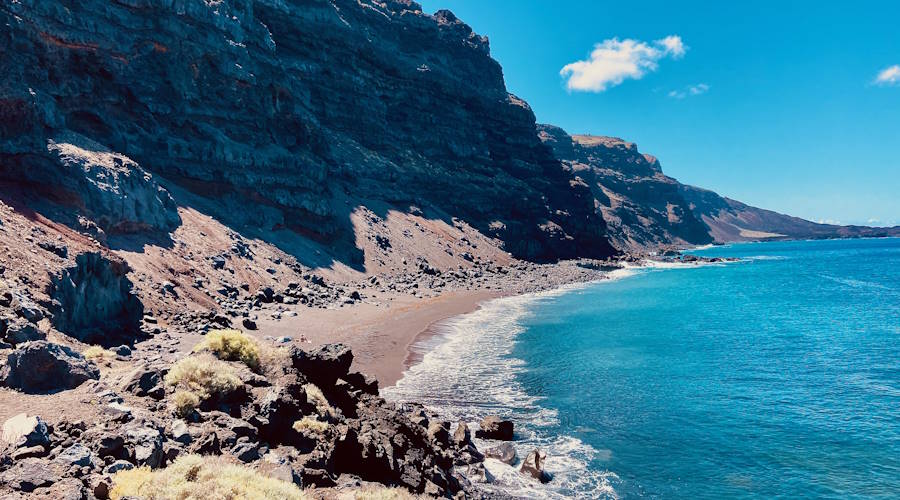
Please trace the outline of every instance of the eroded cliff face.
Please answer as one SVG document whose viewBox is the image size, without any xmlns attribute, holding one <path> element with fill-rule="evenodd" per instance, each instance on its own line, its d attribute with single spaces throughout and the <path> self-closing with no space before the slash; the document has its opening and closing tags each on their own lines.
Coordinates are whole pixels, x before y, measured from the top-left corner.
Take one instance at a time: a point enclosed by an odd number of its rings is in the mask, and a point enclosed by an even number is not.
<svg viewBox="0 0 900 500">
<path fill-rule="evenodd" d="M 608 237 L 619 250 L 626 251 L 652 251 L 671 246 L 680 247 L 712 243 L 807 238 L 883 237 L 900 235 L 900 227 L 884 228 L 820 224 L 752 206 L 721 196 L 715 192 L 683 184 L 663 173 L 659 161 L 653 156 L 639 152 L 636 144 L 612 137 L 567 134 L 563 129 L 550 125 L 538 125 L 539 138 L 553 149 L 554 155 L 570 170 L 576 181 L 586 184 L 592 191 L 597 211 L 603 216 L 608 226 Z"/>
<path fill-rule="evenodd" d="M 593 210 L 590 189 L 573 179 L 535 135 L 534 116 L 527 104 L 506 92 L 501 68 L 489 55 L 489 43 L 446 10 L 427 16 L 415 2 L 362 0 L 120 0 L 52 1 L 24 0 L 0 5 L 0 49 L 5 55 L 0 64 L 0 167 L 7 179 L 19 180 L 24 172 L 46 171 L 54 159 L 53 137 L 74 132 L 104 152 L 123 156 L 143 170 L 221 203 L 220 218 L 235 226 L 251 224 L 262 229 L 288 228 L 324 241 L 353 243 L 349 214 L 353 206 L 372 199 L 405 209 L 414 204 L 464 219 L 482 232 L 501 238 L 513 255 L 536 260 L 611 255 L 601 216 Z M 146 210 L 152 228 L 170 230 L 167 193 Z M 123 220 L 118 227 L 134 227 L 147 221 Z"/>
<path fill-rule="evenodd" d="M 678 181 L 663 174 L 659 162 L 655 157 L 640 153 L 636 145 L 617 138 L 581 135 L 570 136 L 561 128 L 542 124 L 538 129 L 541 140 L 552 148 L 556 156 L 571 170 L 572 174 L 589 186 L 594 196 L 596 209 L 607 221 L 609 237 L 617 248 L 624 250 L 654 249 L 662 245 L 702 245 L 713 241 L 706 225 L 695 217 L 688 202 L 683 198 Z"/>
</svg>

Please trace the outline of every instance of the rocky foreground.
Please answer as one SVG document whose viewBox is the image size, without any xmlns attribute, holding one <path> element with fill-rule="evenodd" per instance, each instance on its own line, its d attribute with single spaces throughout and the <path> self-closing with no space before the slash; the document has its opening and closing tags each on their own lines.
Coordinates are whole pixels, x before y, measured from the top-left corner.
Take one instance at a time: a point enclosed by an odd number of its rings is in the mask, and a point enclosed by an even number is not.
<svg viewBox="0 0 900 500">
<path fill-rule="evenodd" d="M 277 490 L 279 497 L 366 497 L 384 486 L 402 488 L 385 493 L 401 499 L 411 494 L 466 498 L 484 497 L 476 485 L 493 480 L 481 464 L 487 455 L 510 464 L 519 461 L 501 446 L 481 452 L 474 446 L 468 424 L 437 421 L 418 405 L 394 405 L 378 397 L 378 381 L 352 370 L 353 354 L 346 346 L 330 344 L 304 350 L 289 339 L 258 340 L 237 330 L 208 330 L 192 351 L 162 358 L 149 341 L 107 350 L 94 346 L 81 352 L 48 340 L 29 320 L 42 314 L 16 297 L 2 323 L 5 344 L 0 361 L 0 385 L 8 410 L 21 411 L 5 420 L 0 448 L 0 494 L 2 498 L 35 497 L 81 499 L 130 497 L 161 498 L 175 497 L 164 474 L 175 474 L 189 463 L 198 468 L 235 467 L 254 482 L 278 481 L 276 489 L 256 492 L 264 497 Z M 475 432 L 480 439 L 514 440 L 513 423 L 487 417 Z M 521 471 L 538 481 L 551 480 L 540 465 L 545 456 L 539 450 L 521 460 Z M 36 398 L 56 398 L 57 408 L 32 411 Z M 188 486 L 201 480 L 187 479 Z"/>
</svg>

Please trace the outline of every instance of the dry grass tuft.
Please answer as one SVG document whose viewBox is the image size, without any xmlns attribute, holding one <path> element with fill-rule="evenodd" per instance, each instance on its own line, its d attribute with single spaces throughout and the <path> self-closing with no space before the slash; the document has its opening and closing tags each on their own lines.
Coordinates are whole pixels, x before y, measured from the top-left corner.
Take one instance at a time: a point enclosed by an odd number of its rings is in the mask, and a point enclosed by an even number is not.
<svg viewBox="0 0 900 500">
<path fill-rule="evenodd" d="M 338 416 L 334 408 L 330 404 L 325 396 L 319 387 L 313 384 L 308 384 L 304 387 L 308 402 L 314 405 L 319 415 L 329 420 L 336 420 Z"/>
<path fill-rule="evenodd" d="M 230 365 L 211 356 L 186 357 L 174 365 L 164 379 L 166 384 L 179 390 L 175 393 L 186 392 L 193 393 L 200 401 L 226 395 L 243 386 L 242 382 L 237 376 Z"/>
<path fill-rule="evenodd" d="M 116 500 L 126 497 L 137 497 L 147 500 L 165 500 L 174 499 L 185 500 L 228 499 L 305 500 L 310 498 L 293 484 L 265 476 L 247 467 L 231 463 L 222 457 L 190 455 L 186 455 L 179 458 L 165 469 L 152 470 L 146 467 L 117 472 L 112 478 L 113 486 L 109 498 Z"/>
<path fill-rule="evenodd" d="M 323 433 L 329 428 L 329 424 L 311 417 L 304 417 L 303 419 L 296 421 L 293 425 L 294 430 L 302 433 L 307 431 L 312 433 L 319 434 Z"/>
<path fill-rule="evenodd" d="M 199 396 L 194 392 L 183 390 L 178 390 L 173 395 L 170 402 L 172 407 L 177 415 L 182 418 L 185 418 L 190 415 L 199 407 L 201 400 Z"/>
<path fill-rule="evenodd" d="M 402 488 L 392 487 L 370 484 L 355 490 L 347 492 L 337 495 L 337 500 L 418 500 L 425 497 L 417 496 Z"/>
<path fill-rule="evenodd" d="M 260 348 L 256 340 L 240 331 L 232 329 L 214 330 L 207 333 L 204 340 L 194 348 L 194 352 L 209 351 L 220 359 L 228 361 L 241 361 L 254 371 L 260 370 Z"/>
<path fill-rule="evenodd" d="M 84 358 L 97 364 L 110 365 L 112 360 L 116 359 L 116 354 L 99 346 L 89 346 L 82 354 Z"/>
</svg>

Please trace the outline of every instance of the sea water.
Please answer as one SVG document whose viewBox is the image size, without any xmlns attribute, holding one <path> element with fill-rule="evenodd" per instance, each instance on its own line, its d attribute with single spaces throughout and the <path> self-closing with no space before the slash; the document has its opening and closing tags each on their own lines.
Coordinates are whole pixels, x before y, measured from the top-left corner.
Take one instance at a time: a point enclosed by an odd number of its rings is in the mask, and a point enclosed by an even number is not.
<svg viewBox="0 0 900 500">
<path fill-rule="evenodd" d="M 384 391 L 389 399 L 422 401 L 449 420 L 476 422 L 485 415 L 497 414 L 515 421 L 519 457 L 538 447 L 548 452 L 547 468 L 555 478 L 544 486 L 519 474 L 515 468 L 489 459 L 486 466 L 496 477 L 494 487 L 518 496 L 538 498 L 900 498 L 900 239 L 860 240 L 751 243 L 704 249 L 703 255 L 741 257 L 741 262 L 698 266 L 665 266 L 619 271 L 612 280 L 534 295 L 500 299 L 446 324 L 442 334 L 429 339 L 423 362 L 411 368 L 397 386 Z M 478 442 L 480 450 L 492 443 Z"/>
</svg>

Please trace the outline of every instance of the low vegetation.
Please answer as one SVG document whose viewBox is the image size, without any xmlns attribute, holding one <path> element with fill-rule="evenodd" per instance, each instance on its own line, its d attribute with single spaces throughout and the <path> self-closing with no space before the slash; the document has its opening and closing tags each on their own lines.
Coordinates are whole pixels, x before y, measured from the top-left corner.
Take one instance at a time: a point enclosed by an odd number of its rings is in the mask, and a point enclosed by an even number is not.
<svg viewBox="0 0 900 500">
<path fill-rule="evenodd" d="M 303 419 L 296 421 L 293 425 L 293 429 L 298 432 L 309 432 L 317 434 L 323 433 L 329 428 L 329 424 L 311 417 L 304 417 Z"/>
<path fill-rule="evenodd" d="M 407 490 L 402 488 L 382 486 L 371 484 L 352 491 L 336 495 L 337 500 L 416 500 L 423 498 L 412 494 Z"/>
<path fill-rule="evenodd" d="M 164 381 L 167 385 L 176 389 L 170 400 L 171 405 L 177 414 L 184 416 L 188 415 L 202 402 L 209 399 L 223 397 L 243 386 L 242 382 L 228 364 L 211 356 L 207 355 L 184 358 L 174 365 L 166 376 Z"/>
<path fill-rule="evenodd" d="M 214 330 L 207 333 L 204 340 L 194 348 L 194 352 L 208 351 L 221 360 L 242 362 L 255 371 L 260 370 L 260 348 L 256 340 L 240 331 L 232 329 Z"/>
<path fill-rule="evenodd" d="M 99 346 L 89 346 L 82 354 L 84 358 L 98 364 L 108 365 L 116 358 L 116 354 Z"/>
<path fill-rule="evenodd" d="M 109 495 L 111 499 L 116 500 L 128 497 L 136 497 L 148 500 L 164 500 L 175 499 L 192 500 L 221 498 L 226 499 L 275 499 L 304 500 L 310 497 L 293 484 L 265 476 L 247 467 L 231 463 L 222 457 L 210 456 L 186 455 L 179 458 L 167 468 L 155 470 L 145 467 L 117 472 L 112 478 L 113 487 Z"/>
<path fill-rule="evenodd" d="M 325 396 L 319 387 L 313 384 L 306 384 L 305 389 L 308 402 L 314 405 L 319 415 L 329 420 L 334 420 L 337 418 L 337 414 L 334 408 L 330 404 Z"/>
<path fill-rule="evenodd" d="M 200 397 L 194 392 L 183 390 L 178 390 L 171 396 L 171 405 L 175 413 L 181 418 L 185 418 L 192 414 L 199 406 L 201 402 Z"/>
</svg>

